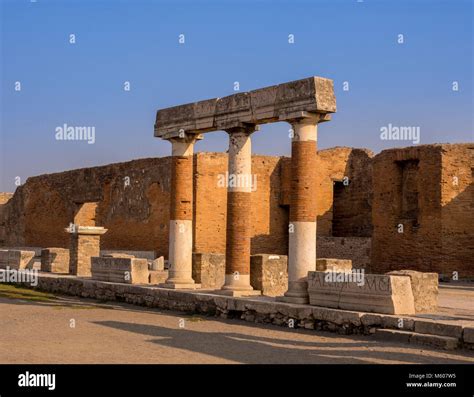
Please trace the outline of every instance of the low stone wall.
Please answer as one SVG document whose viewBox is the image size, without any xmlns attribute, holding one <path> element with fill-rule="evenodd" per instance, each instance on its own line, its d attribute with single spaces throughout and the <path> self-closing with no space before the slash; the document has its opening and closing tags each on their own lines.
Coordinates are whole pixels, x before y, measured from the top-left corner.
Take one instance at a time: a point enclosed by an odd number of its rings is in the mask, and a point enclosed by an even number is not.
<svg viewBox="0 0 474 397">
<path fill-rule="evenodd" d="M 370 269 L 371 241 L 371 237 L 329 237 L 317 236 L 317 258 L 324 258 L 347 259 L 352 260 L 352 266 L 356 269 Z"/>
<path fill-rule="evenodd" d="M 50 274 L 39 274 L 37 289 L 48 292 L 76 296 L 104 301 L 116 301 L 156 308 L 227 318 L 241 319 L 249 322 L 271 324 L 291 328 L 301 328 L 337 332 L 341 334 L 374 334 L 379 330 L 386 330 L 411 335 L 409 342 L 418 343 L 421 334 L 425 339 L 422 343 L 450 349 L 461 347 L 472 349 L 474 345 L 474 328 L 406 316 L 385 315 L 312 306 L 292 304 L 259 298 L 236 298 L 213 294 L 207 290 L 202 292 L 170 290 L 151 286 L 104 282 L 72 276 L 62 276 Z M 449 341 L 449 344 L 439 345 L 440 341 Z M 25 287 L 31 288 L 29 284 L 23 283 Z"/>
</svg>

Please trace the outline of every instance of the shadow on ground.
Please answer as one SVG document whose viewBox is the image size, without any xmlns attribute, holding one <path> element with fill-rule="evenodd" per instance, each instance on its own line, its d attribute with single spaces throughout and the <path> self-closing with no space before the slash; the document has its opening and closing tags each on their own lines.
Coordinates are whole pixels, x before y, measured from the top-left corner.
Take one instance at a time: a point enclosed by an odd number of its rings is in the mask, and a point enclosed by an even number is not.
<svg viewBox="0 0 474 397">
<path fill-rule="evenodd" d="M 234 332 L 204 332 L 182 328 L 167 328 L 155 325 L 141 324 L 113 321 L 100 321 L 94 323 L 96 324 L 121 330 L 150 336 L 158 339 L 151 339 L 150 342 L 177 349 L 187 350 L 191 352 L 204 354 L 246 364 L 273 363 L 317 363 L 330 357 L 334 360 L 333 364 L 344 363 L 351 363 L 355 364 L 368 363 L 378 359 L 382 362 L 397 361 L 408 363 L 423 363 L 425 360 L 422 354 L 416 354 L 417 348 L 412 347 L 413 353 L 382 351 L 388 346 L 398 346 L 386 343 L 382 346 L 380 342 L 364 340 L 362 337 L 353 342 L 346 343 L 336 342 L 308 342 L 286 339 L 262 337 Z M 466 360 L 460 355 L 459 359 L 442 358 L 444 363 L 472 363 L 472 361 Z M 329 334 L 326 339 L 339 338 L 342 336 Z M 309 333 L 309 332 L 293 330 L 285 332 Z M 370 347 L 374 350 L 362 350 Z"/>
</svg>

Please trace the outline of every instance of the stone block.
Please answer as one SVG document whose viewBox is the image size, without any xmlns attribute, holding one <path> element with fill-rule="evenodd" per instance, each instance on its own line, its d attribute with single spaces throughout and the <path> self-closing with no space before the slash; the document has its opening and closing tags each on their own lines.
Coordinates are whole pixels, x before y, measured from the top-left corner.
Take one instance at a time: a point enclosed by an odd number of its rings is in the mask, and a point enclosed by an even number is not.
<svg viewBox="0 0 474 397">
<path fill-rule="evenodd" d="M 149 280 L 149 273 L 147 260 L 143 258 L 110 257 L 109 257 L 92 257 L 92 264 L 91 271 L 93 280 L 131 284 L 148 284 Z"/>
<path fill-rule="evenodd" d="M 149 270 L 149 283 L 158 285 L 159 284 L 165 283 L 168 278 L 169 274 L 169 270 Z"/>
<path fill-rule="evenodd" d="M 321 258 L 318 258 L 316 262 L 316 271 L 321 271 L 344 272 L 352 272 L 352 261 L 348 259 Z"/>
<path fill-rule="evenodd" d="M 162 256 L 151 261 L 150 266 L 150 270 L 157 271 L 163 271 L 165 270 L 164 257 Z"/>
<path fill-rule="evenodd" d="M 414 300 L 409 277 L 402 276 L 365 274 L 317 272 L 308 272 L 308 284 L 309 300 L 311 305 L 349 310 L 387 314 L 401 314 L 410 315 L 415 314 Z"/>
<path fill-rule="evenodd" d="M 151 251 L 129 250 L 100 250 L 100 256 L 105 256 L 111 254 L 125 254 L 130 255 L 137 258 L 145 258 L 149 260 L 154 260 L 155 256 L 155 251 Z"/>
<path fill-rule="evenodd" d="M 69 273 L 69 260 L 70 262 L 69 253 L 69 249 L 61 248 L 46 248 L 41 251 L 41 271 L 45 272 L 60 273 Z"/>
<path fill-rule="evenodd" d="M 415 308 L 416 313 L 427 313 L 436 311 L 438 306 L 438 273 L 429 273 L 410 270 L 399 270 L 395 271 L 392 271 L 386 274 L 410 277 L 413 296 L 414 296 Z"/>
<path fill-rule="evenodd" d="M 0 250 L 0 269 L 5 269 L 8 267 L 13 270 L 28 269 L 32 269 L 34 264 L 35 251 L 11 250 Z"/>
<path fill-rule="evenodd" d="M 457 338 L 461 338 L 463 333 L 463 327 L 460 325 L 446 324 L 440 323 L 433 321 L 419 320 L 415 320 L 415 326 L 414 328 L 415 332 L 423 334 L 428 334 L 445 336 Z"/>
<path fill-rule="evenodd" d="M 376 329 L 374 334 L 374 338 L 380 340 L 390 342 L 405 343 L 409 343 L 411 338 L 413 334 L 412 332 L 395 330 L 389 329 Z"/>
<path fill-rule="evenodd" d="M 474 328 L 472 327 L 464 327 L 463 332 L 463 341 L 466 343 L 474 344 Z"/>
<path fill-rule="evenodd" d="M 255 290 L 260 290 L 264 296 L 281 296 L 288 290 L 287 256 L 282 255 L 258 254 L 251 256 L 250 269 L 250 283 Z"/>
<path fill-rule="evenodd" d="M 192 277 L 197 284 L 201 284 L 201 289 L 220 289 L 225 283 L 225 254 L 207 253 L 193 253 L 192 258 L 193 263 L 192 270 Z"/>
<path fill-rule="evenodd" d="M 431 346 L 447 350 L 454 350 L 458 348 L 459 344 L 459 339 L 452 337 L 433 335 L 422 334 L 414 333 L 410 339 L 410 343 L 425 345 Z"/>
</svg>

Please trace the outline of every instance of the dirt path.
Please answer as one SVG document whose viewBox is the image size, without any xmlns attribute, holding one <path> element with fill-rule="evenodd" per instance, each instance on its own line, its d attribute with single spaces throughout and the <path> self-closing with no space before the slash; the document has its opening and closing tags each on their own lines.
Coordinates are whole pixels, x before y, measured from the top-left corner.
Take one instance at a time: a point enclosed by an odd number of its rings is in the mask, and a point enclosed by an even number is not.
<svg viewBox="0 0 474 397">
<path fill-rule="evenodd" d="M 92 301 L 68 297 L 56 298 L 49 294 L 11 288 L 5 291 L 5 286 L 0 287 L 0 363 L 7 363 L 474 363 L 474 354 L 465 351 L 447 352 L 412 346 L 376 341 L 369 337 L 355 336 L 345 336 L 313 331 L 284 329 L 280 327 L 255 325 L 236 320 L 223 320 L 206 317 L 190 316 L 179 313 L 149 309 L 123 304 L 102 304 Z"/>
</svg>

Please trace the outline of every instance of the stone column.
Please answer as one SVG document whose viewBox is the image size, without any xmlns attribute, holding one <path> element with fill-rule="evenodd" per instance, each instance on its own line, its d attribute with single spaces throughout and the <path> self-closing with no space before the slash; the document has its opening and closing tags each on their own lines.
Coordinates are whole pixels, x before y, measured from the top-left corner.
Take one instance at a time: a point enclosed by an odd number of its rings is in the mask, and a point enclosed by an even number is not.
<svg viewBox="0 0 474 397">
<path fill-rule="evenodd" d="M 250 283 L 250 251 L 251 229 L 251 215 L 250 211 L 251 203 L 252 178 L 251 163 L 251 134 L 259 128 L 254 125 L 246 125 L 225 130 L 229 135 L 228 168 L 227 207 L 226 238 L 226 266 L 225 283 L 220 292 L 223 294 L 233 296 L 260 295 L 260 291 L 254 291 Z"/>
<path fill-rule="evenodd" d="M 316 267 L 316 207 L 315 184 L 317 137 L 317 124 L 320 118 L 316 116 L 310 116 L 290 120 L 293 132 L 291 155 L 291 190 L 290 197 L 288 275 L 288 291 L 279 300 L 294 303 L 308 303 L 307 278 L 308 271 L 315 271 Z"/>
<path fill-rule="evenodd" d="M 104 227 L 89 226 L 85 226 L 71 225 L 71 227 L 64 229 L 71 234 L 70 251 L 69 273 L 78 276 L 91 277 L 91 257 L 96 256 L 100 256 L 100 236 L 108 231 Z"/>
<path fill-rule="evenodd" d="M 173 289 L 193 289 L 200 288 L 200 285 L 195 283 L 192 277 L 192 254 L 193 236 L 192 232 L 193 214 L 193 159 L 194 145 L 197 139 L 201 139 L 199 135 L 181 133 L 178 137 L 168 138 L 172 145 L 171 174 L 170 214 L 169 231 L 169 276 L 165 283 L 160 286 Z"/>
</svg>

